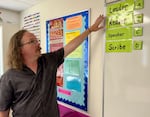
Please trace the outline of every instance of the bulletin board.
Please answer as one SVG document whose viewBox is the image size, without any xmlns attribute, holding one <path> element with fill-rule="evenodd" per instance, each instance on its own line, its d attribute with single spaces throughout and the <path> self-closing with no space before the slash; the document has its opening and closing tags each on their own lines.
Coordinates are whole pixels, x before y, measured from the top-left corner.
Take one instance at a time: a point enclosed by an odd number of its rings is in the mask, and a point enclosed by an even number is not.
<svg viewBox="0 0 150 117">
<path fill-rule="evenodd" d="M 150 117 L 150 110 L 149 112 L 150 105 L 150 60 L 150 32 L 150 6 L 149 8 L 150 0 L 122 0 L 116 2 L 110 3 L 106 5 L 106 16 L 107 20 L 106 23 L 106 34 L 105 53 L 104 68 L 103 97 L 103 117 Z"/>
<path fill-rule="evenodd" d="M 63 64 L 58 68 L 57 75 L 57 97 L 58 101 L 60 101 L 70 105 L 76 107 L 85 111 L 87 111 L 87 106 L 88 88 L 89 68 L 89 45 L 88 36 L 87 39 L 73 52 L 65 58 L 64 64 Z M 46 21 L 46 29 L 47 33 L 46 38 L 47 52 L 55 51 L 56 50 L 63 47 L 64 46 L 77 36 L 79 35 L 87 29 L 89 25 L 89 10 L 85 10 L 80 12 L 61 17 L 53 19 Z"/>
</svg>

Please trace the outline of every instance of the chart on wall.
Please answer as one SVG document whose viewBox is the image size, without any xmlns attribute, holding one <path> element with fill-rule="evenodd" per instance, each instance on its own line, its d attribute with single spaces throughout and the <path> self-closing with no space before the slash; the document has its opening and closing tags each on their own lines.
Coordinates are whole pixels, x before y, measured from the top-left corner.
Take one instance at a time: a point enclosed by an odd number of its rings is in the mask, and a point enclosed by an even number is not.
<svg viewBox="0 0 150 117">
<path fill-rule="evenodd" d="M 57 75 L 57 97 L 58 101 L 59 101 L 63 102 L 80 109 L 87 111 L 87 104 L 88 88 L 89 68 L 88 66 L 89 62 L 88 57 L 89 59 L 89 47 L 88 36 L 87 39 L 76 49 L 69 55 L 65 58 L 64 64 L 63 64 L 58 68 Z M 46 29 L 47 33 L 46 37 L 47 41 L 46 42 L 47 52 L 51 52 L 63 47 L 67 44 L 73 39 L 79 35 L 87 29 L 89 25 L 89 10 L 85 10 L 80 12 L 57 18 L 46 21 Z"/>
<path fill-rule="evenodd" d="M 141 25 L 143 22 L 143 13 L 139 12 L 144 7 L 144 3 L 143 0 L 122 0 L 122 1 L 114 3 L 113 4 L 109 3 L 107 6 L 107 10 L 106 15 L 107 15 L 106 26 L 106 41 L 105 50 L 107 53 L 122 52 L 131 52 L 134 50 L 141 50 L 142 48 L 143 41 L 141 38 L 140 40 L 137 38 L 143 35 L 143 26 Z M 134 48 L 131 47 L 134 45 Z M 134 41 L 133 39 L 134 37 Z"/>
<path fill-rule="evenodd" d="M 24 16 L 23 23 L 23 29 L 25 29 L 31 32 L 35 35 L 38 40 L 40 40 L 40 14 L 41 13 L 38 12 L 34 13 Z"/>
</svg>

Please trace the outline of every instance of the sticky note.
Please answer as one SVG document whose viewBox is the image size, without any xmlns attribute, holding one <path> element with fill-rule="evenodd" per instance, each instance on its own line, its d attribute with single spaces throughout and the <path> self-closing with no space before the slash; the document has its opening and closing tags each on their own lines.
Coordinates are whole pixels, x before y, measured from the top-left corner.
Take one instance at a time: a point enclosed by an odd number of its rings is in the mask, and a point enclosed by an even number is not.
<svg viewBox="0 0 150 117">
<path fill-rule="evenodd" d="M 133 49 L 136 50 L 142 50 L 143 46 L 143 41 L 141 40 L 135 40 L 137 41 L 133 41 Z"/>
<path fill-rule="evenodd" d="M 137 24 L 143 23 L 143 14 L 138 14 L 134 15 L 134 23 Z"/>
<path fill-rule="evenodd" d="M 145 8 L 144 7 L 144 0 L 135 0 L 134 9 L 137 10 Z"/>
<path fill-rule="evenodd" d="M 133 35 L 136 36 L 142 36 L 143 34 L 143 27 L 134 27 L 133 30 Z"/>
</svg>

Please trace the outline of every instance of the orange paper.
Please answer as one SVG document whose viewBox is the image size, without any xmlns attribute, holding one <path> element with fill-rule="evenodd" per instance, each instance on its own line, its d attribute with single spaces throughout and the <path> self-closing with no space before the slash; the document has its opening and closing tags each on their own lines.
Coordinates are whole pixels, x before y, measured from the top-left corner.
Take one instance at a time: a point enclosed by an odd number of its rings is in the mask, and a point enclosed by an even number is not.
<svg viewBox="0 0 150 117">
<path fill-rule="evenodd" d="M 66 26 L 67 30 L 71 30 L 81 28 L 82 26 L 82 16 L 80 15 L 78 16 L 72 17 L 67 19 L 66 22 Z"/>
</svg>

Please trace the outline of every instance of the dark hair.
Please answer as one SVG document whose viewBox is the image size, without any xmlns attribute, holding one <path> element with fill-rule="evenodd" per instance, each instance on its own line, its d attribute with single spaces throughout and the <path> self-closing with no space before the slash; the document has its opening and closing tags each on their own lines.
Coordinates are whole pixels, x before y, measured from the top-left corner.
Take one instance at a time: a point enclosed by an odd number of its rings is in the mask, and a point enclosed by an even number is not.
<svg viewBox="0 0 150 117">
<path fill-rule="evenodd" d="M 19 30 L 18 32 L 13 35 L 9 43 L 8 54 L 8 64 L 9 68 L 19 69 L 17 70 L 19 70 L 23 68 L 23 59 L 21 53 L 21 41 L 25 32 L 29 32 L 28 31 L 23 29 L 24 30 Z"/>
</svg>

